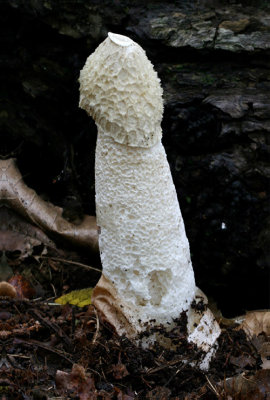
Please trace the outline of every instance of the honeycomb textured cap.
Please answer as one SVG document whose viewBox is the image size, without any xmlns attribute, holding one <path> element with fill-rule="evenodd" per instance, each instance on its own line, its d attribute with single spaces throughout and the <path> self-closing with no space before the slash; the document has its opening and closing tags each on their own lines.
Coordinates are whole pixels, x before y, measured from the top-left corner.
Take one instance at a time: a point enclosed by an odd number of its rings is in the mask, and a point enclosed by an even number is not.
<svg viewBox="0 0 270 400">
<path fill-rule="evenodd" d="M 160 124 L 162 119 L 163 109 L 162 90 L 158 76 L 142 48 L 127 36 L 110 33 L 108 36 L 88 58 L 80 74 L 80 107 L 86 110 L 89 115 L 93 117 L 98 127 L 109 136 L 119 143 L 135 147 L 150 147 L 160 141 L 162 134 Z"/>
</svg>

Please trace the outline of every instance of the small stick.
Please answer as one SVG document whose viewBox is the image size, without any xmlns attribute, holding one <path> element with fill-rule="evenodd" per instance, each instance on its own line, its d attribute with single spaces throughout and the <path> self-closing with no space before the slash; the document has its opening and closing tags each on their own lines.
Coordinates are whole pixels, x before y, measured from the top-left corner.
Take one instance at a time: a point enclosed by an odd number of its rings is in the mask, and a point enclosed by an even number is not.
<svg viewBox="0 0 270 400">
<path fill-rule="evenodd" d="M 87 265 L 82 263 L 77 262 L 64 259 L 55 257 L 44 256 L 40 256 L 40 258 L 49 259 L 56 261 L 58 261 L 66 263 L 75 265 L 80 266 L 86 269 L 89 269 L 94 270 L 100 273 L 101 273 L 101 270 L 98 269 Z"/>
<path fill-rule="evenodd" d="M 99 318 L 95 307 L 94 306 L 94 310 L 96 317 L 96 331 L 93 338 L 92 343 L 93 344 L 95 343 L 98 336 L 99 330 L 100 329 Z"/>
<path fill-rule="evenodd" d="M 217 397 L 218 399 L 220 398 L 220 394 L 218 392 L 216 388 L 210 380 L 206 374 L 205 376 L 208 382 L 209 386 L 212 391 Z"/>
</svg>

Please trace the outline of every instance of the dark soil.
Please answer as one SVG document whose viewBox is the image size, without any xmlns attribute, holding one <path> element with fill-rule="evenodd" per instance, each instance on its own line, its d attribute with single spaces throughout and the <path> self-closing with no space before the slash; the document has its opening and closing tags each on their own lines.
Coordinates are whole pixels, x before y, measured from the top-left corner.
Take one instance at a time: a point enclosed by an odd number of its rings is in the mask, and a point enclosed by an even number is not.
<svg viewBox="0 0 270 400">
<path fill-rule="evenodd" d="M 219 348 L 208 372 L 201 371 L 197 366 L 202 354 L 195 346 L 187 342 L 186 329 L 186 316 L 183 312 L 175 322 L 175 327 L 168 333 L 161 325 L 153 329 L 150 324 L 146 329 L 145 337 L 155 331 L 171 339 L 171 348 L 166 348 L 156 343 L 147 349 L 143 349 L 126 338 L 117 336 L 109 325 L 97 313 L 93 306 L 81 308 L 69 305 L 63 306 L 54 303 L 53 296 L 78 288 L 78 280 L 71 281 L 74 276 L 74 269 L 51 259 L 44 259 L 39 268 L 31 268 L 31 258 L 34 266 L 34 258 L 29 256 L 28 265 L 17 267 L 18 273 L 23 271 L 39 293 L 43 293 L 43 298 L 27 300 L 0 298 L 0 313 L 1 329 L 0 336 L 2 349 L 1 360 L 0 394 L 2 399 L 93 399 L 115 399 L 129 400 L 133 399 L 178 400 L 232 398 L 239 397 L 228 397 L 222 383 L 227 378 L 243 373 L 247 376 L 254 375 L 261 365 L 260 355 L 242 330 L 237 330 L 232 326 L 228 328 L 223 327 L 219 342 Z M 88 278 L 89 273 L 81 269 L 80 277 Z M 44 280 L 45 270 L 50 279 Z M 257 397 L 263 399 L 268 397 Z"/>
</svg>

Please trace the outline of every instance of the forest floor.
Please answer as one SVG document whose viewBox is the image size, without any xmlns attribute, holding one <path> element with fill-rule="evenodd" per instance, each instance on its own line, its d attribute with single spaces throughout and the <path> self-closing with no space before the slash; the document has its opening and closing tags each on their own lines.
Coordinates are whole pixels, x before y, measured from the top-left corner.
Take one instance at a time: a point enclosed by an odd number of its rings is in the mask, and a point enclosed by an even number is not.
<svg viewBox="0 0 270 400">
<path fill-rule="evenodd" d="M 163 327 L 159 326 L 153 329 L 170 338 L 173 347 L 169 349 L 155 343 L 146 350 L 124 337 L 117 336 L 111 327 L 101 317 L 92 305 L 81 307 L 69 304 L 61 305 L 53 302 L 58 295 L 79 288 L 83 281 L 89 283 L 89 271 L 79 265 L 71 265 L 72 261 L 57 261 L 53 255 L 48 254 L 44 257 L 40 255 L 30 256 L 21 264 L 14 266 L 13 284 L 20 295 L 16 297 L 0 297 L 0 318 L 1 326 L 0 337 L 2 350 L 0 364 L 0 398 L 32 400 L 60 399 L 101 400 L 113 399 L 122 400 L 141 399 L 164 400 L 198 400 L 226 399 L 249 400 L 270 399 L 270 369 L 263 369 L 262 356 L 262 348 L 267 342 L 264 334 L 249 339 L 243 330 L 232 324 L 221 325 L 222 333 L 218 340 L 219 347 L 208 371 L 203 371 L 198 367 L 201 353 L 195 346 L 187 342 L 186 316 L 183 312 L 175 322 L 175 327 L 170 333 L 166 333 Z M 146 335 L 154 331 L 149 324 Z"/>
</svg>

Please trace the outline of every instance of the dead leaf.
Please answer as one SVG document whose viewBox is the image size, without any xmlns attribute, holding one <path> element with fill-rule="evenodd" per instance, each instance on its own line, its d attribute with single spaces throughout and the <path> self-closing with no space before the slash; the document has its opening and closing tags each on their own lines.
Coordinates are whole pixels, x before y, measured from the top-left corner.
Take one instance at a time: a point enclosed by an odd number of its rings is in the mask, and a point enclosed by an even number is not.
<svg viewBox="0 0 270 400">
<path fill-rule="evenodd" d="M 37 227 L 24 220 L 23 218 L 12 210 L 5 207 L 0 207 L 0 250 L 3 251 L 13 253 L 16 251 L 18 254 L 15 259 L 9 260 L 9 264 L 16 265 L 20 263 L 22 259 L 27 257 L 32 254 L 34 247 L 43 243 L 46 246 L 55 247 L 54 243 Z M 1 197 L 1 186 L 0 188 L 0 199 Z"/>
<path fill-rule="evenodd" d="M 17 274 L 8 280 L 9 284 L 13 286 L 13 287 L 16 291 L 16 297 L 20 299 L 28 299 L 33 298 L 35 294 L 35 290 L 34 289 L 30 284 L 22 275 Z"/>
<path fill-rule="evenodd" d="M 261 357 L 262 361 L 262 369 L 270 369 L 270 310 L 261 310 L 259 311 L 255 311 L 249 312 L 244 316 L 240 318 L 244 319 L 237 329 L 243 329 L 250 338 L 252 343 L 257 349 Z"/>
<path fill-rule="evenodd" d="M 117 364 L 112 365 L 113 375 L 115 379 L 120 380 L 118 379 L 122 379 L 126 376 L 130 374 L 129 373 L 125 365 L 121 363 L 117 363 Z"/>
<path fill-rule="evenodd" d="M 257 336 L 261 333 L 263 332 L 268 336 L 270 336 L 270 311 L 268 310 L 263 310 L 259 311 L 255 311 L 249 312 L 244 316 L 244 321 L 240 324 L 239 329 L 243 329 L 247 334 L 248 335 L 253 336 L 253 335 Z"/>
<path fill-rule="evenodd" d="M 57 388 L 59 391 L 66 393 L 70 392 L 78 396 L 80 400 L 97 400 L 97 392 L 95 388 L 94 380 L 91 376 L 87 375 L 82 365 L 74 364 L 70 373 L 58 370 L 56 373 L 56 377 L 55 380 Z"/>
<path fill-rule="evenodd" d="M 227 396 L 232 396 L 233 399 L 238 400 L 270 400 L 270 370 L 259 370 L 256 374 L 251 376 L 247 376 L 244 374 L 238 375 L 238 376 L 226 379 L 226 381 L 219 384 L 219 386 L 222 386 Z"/>
<path fill-rule="evenodd" d="M 97 284 L 93 290 L 92 299 L 92 303 L 98 311 L 101 318 L 112 326 L 116 331 L 120 335 L 125 334 L 129 337 L 135 336 L 137 333 L 137 329 L 130 317 L 129 321 L 123 310 L 123 299 L 119 295 L 113 284 L 111 282 L 103 273 Z"/>
<path fill-rule="evenodd" d="M 238 357 L 231 356 L 230 358 L 230 362 L 234 365 L 239 367 L 242 369 L 248 367 L 252 367 L 256 365 L 256 360 L 248 354 L 243 354 Z"/>
<path fill-rule="evenodd" d="M 98 251 L 98 231 L 95 217 L 86 215 L 80 225 L 76 225 L 68 221 L 62 217 L 63 210 L 45 201 L 32 189 L 26 186 L 23 181 L 22 176 L 17 167 L 14 159 L 0 160 L 0 196 L 2 205 L 7 206 L 17 212 L 31 223 L 49 234 L 53 234 L 74 244 L 90 248 L 94 251 Z"/>
<path fill-rule="evenodd" d="M 251 342 L 256 348 L 261 357 L 262 362 L 262 366 L 260 366 L 264 369 L 270 369 L 270 337 L 263 333 L 261 335 L 255 336 L 251 339 Z"/>
<path fill-rule="evenodd" d="M 84 288 L 86 289 L 76 290 L 71 292 L 60 297 L 55 300 L 55 304 L 56 303 L 63 305 L 69 304 L 76 305 L 79 307 L 83 307 L 91 304 L 91 298 L 93 289 L 91 288 Z"/>
</svg>

